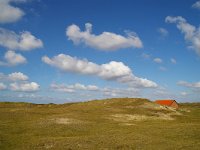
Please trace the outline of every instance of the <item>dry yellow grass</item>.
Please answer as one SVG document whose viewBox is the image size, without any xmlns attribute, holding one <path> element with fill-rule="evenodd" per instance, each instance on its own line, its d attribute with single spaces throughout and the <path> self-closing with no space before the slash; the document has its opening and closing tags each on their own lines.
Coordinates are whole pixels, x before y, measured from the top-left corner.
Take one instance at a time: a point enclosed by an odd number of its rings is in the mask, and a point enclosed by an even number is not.
<svg viewBox="0 0 200 150">
<path fill-rule="evenodd" d="M 19 149 L 20 150 L 34 149 L 38 150 L 51 149 L 49 150 L 84 149 L 146 149 L 150 150 L 161 149 L 194 149 L 192 150 L 199 149 L 200 145 L 200 103 L 188 104 L 181 104 L 180 109 L 176 110 L 169 108 L 160 106 L 146 99 L 139 99 L 117 98 L 119 99 L 98 100 L 86 102 L 63 104 L 43 104 L 15 103 L 0 103 L 0 149 L 5 150 Z"/>
</svg>

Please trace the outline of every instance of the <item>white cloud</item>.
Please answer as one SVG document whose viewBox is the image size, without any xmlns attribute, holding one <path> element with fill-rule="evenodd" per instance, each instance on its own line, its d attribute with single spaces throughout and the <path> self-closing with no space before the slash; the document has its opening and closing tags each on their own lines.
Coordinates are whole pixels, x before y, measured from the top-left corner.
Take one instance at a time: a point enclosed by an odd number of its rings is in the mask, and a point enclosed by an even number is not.
<svg viewBox="0 0 200 150">
<path fill-rule="evenodd" d="M 93 85 L 89 85 L 85 88 L 88 89 L 90 91 L 96 91 L 100 89 L 96 86 L 94 85 Z"/>
<path fill-rule="evenodd" d="M 158 31 L 161 35 L 165 37 L 168 36 L 169 32 L 164 28 L 159 28 Z"/>
<path fill-rule="evenodd" d="M 52 89 L 56 91 L 64 92 L 68 93 L 72 93 L 76 91 L 75 90 L 71 88 L 69 88 L 69 87 L 65 85 L 52 84 L 50 85 L 51 89 Z"/>
<path fill-rule="evenodd" d="M 12 80 L 13 81 L 24 81 L 28 80 L 28 76 L 20 72 L 16 72 L 12 73 L 8 75 L 8 79 Z"/>
<path fill-rule="evenodd" d="M 66 35 L 67 35 L 69 40 L 71 40 L 76 44 L 84 43 L 86 45 L 93 48 L 106 51 L 112 51 L 124 48 L 135 47 L 135 48 L 139 48 L 143 47 L 142 41 L 140 39 L 134 32 L 126 32 L 127 36 L 124 36 L 117 34 L 109 32 L 103 32 L 102 34 L 98 35 L 92 34 L 92 24 L 88 23 L 86 23 L 85 26 L 85 31 L 81 31 L 79 27 L 78 26 L 74 24 L 67 27 L 66 31 Z"/>
<path fill-rule="evenodd" d="M 179 16 L 175 17 L 171 16 L 167 16 L 165 19 L 165 22 L 172 23 L 176 23 L 177 21 L 184 22 L 186 21 L 183 17 Z"/>
<path fill-rule="evenodd" d="M 10 81 L 8 82 L 17 81 L 26 81 L 30 78 L 28 76 L 20 72 L 17 72 L 11 73 L 7 75 L 3 73 L 0 72 L 0 81 Z"/>
<path fill-rule="evenodd" d="M 23 64 L 27 62 L 26 58 L 20 54 L 16 53 L 13 51 L 10 50 L 6 52 L 4 56 L 5 62 L 0 61 L 0 67 L 1 65 L 4 66 L 15 66 L 21 64 Z"/>
<path fill-rule="evenodd" d="M 43 47 L 43 42 L 39 39 L 38 39 L 33 35 L 29 32 L 28 31 L 24 31 L 19 34 L 16 34 L 15 32 L 2 28 L 0 28 L 0 45 L 9 49 L 15 50 L 30 51 L 30 50 Z"/>
<path fill-rule="evenodd" d="M 19 8 L 11 5 L 11 3 L 21 2 L 25 2 L 27 0 L 0 0 L 0 23 L 12 23 L 17 21 L 25 15 L 25 13 Z"/>
<path fill-rule="evenodd" d="M 81 74 L 90 75 L 94 75 L 106 80 L 112 80 L 117 81 L 122 83 L 126 83 L 132 86 L 140 87 L 153 88 L 157 87 L 157 85 L 155 82 L 142 78 L 137 77 L 134 75 L 129 67 L 125 65 L 121 62 L 112 61 L 108 63 L 100 65 L 97 64 L 89 61 L 85 59 L 78 59 L 78 58 L 63 54 L 58 54 L 60 55 L 55 56 L 52 58 L 50 58 L 46 56 L 42 57 L 42 61 L 49 65 L 57 68 L 65 72 L 71 72 Z"/>
<path fill-rule="evenodd" d="M 103 64 L 100 66 L 101 70 L 98 75 L 102 78 L 108 80 L 118 80 L 123 82 L 127 82 L 132 76 L 132 72 L 130 68 L 122 63 L 123 62 L 110 61 L 112 62 L 106 63 L 108 64 Z"/>
<path fill-rule="evenodd" d="M 50 85 L 51 89 L 56 90 L 54 91 L 59 91 L 63 92 L 72 93 L 76 91 L 77 90 L 92 91 L 97 91 L 99 88 L 97 86 L 93 85 L 86 85 L 88 86 L 78 83 L 72 85 L 58 84 L 53 83 L 53 84 Z"/>
<path fill-rule="evenodd" d="M 191 83 L 184 81 L 179 81 L 177 84 L 181 86 L 188 87 L 189 88 L 193 88 L 200 89 L 200 82 Z"/>
<path fill-rule="evenodd" d="M 7 75 L 6 75 L 2 73 L 0 73 L 0 81 L 5 81 L 8 85 L 9 83 L 9 85 L 7 89 L 14 91 L 29 92 L 31 92 L 38 91 L 40 86 L 39 85 L 38 83 L 34 82 L 30 82 L 28 81 L 29 77 L 26 75 L 20 72 L 13 72 L 15 73 L 11 73 Z M 6 84 L 5 86 L 7 87 Z"/>
<path fill-rule="evenodd" d="M 38 84 L 34 82 L 29 82 L 31 83 L 27 82 L 25 83 L 21 83 L 13 82 L 15 83 L 10 83 L 10 90 L 14 91 L 23 92 L 31 92 L 38 91 L 40 86 Z"/>
<path fill-rule="evenodd" d="M 200 1 L 198 1 L 196 2 L 192 5 L 192 8 L 200 9 Z"/>
<path fill-rule="evenodd" d="M 162 63 L 163 62 L 161 58 L 155 58 L 152 60 L 156 63 Z"/>
<path fill-rule="evenodd" d="M 75 83 L 77 84 L 71 85 L 68 87 L 71 88 L 78 90 L 85 90 L 94 91 L 98 90 L 98 87 L 94 85 L 87 85 L 87 86 L 79 83 Z"/>
<path fill-rule="evenodd" d="M 86 86 L 82 84 L 78 83 L 77 83 L 73 85 L 70 85 L 69 88 L 71 88 L 81 90 L 85 90 L 86 88 Z"/>
<path fill-rule="evenodd" d="M 176 64 L 177 63 L 176 59 L 172 58 L 170 60 L 172 64 Z"/>
<path fill-rule="evenodd" d="M 3 90 L 5 90 L 7 87 L 5 84 L 0 82 L 0 91 Z"/>
<path fill-rule="evenodd" d="M 178 29 L 184 34 L 184 37 L 186 41 L 191 43 L 191 46 L 190 47 L 194 49 L 196 53 L 200 56 L 200 28 L 196 28 L 195 26 L 188 23 L 187 24 L 187 20 L 180 16 L 177 17 L 167 16 L 165 20 L 166 22 L 170 23 L 174 23 L 176 24 Z"/>
<path fill-rule="evenodd" d="M 62 92 L 74 94 L 75 93 L 77 95 L 96 95 L 98 98 L 101 94 L 101 96 L 105 97 L 132 97 L 139 96 L 140 91 L 139 89 L 131 88 L 120 88 L 106 87 L 102 87 L 102 88 L 95 85 L 84 85 L 79 83 L 71 84 L 73 85 L 60 84 L 56 84 L 54 83 L 50 85 L 50 87 L 52 90 Z"/>
</svg>

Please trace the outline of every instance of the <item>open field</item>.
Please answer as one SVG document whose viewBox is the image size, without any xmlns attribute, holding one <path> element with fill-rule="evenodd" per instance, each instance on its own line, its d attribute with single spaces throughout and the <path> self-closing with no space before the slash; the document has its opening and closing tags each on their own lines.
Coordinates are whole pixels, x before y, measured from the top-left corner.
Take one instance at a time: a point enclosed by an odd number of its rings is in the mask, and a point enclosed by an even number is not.
<svg viewBox="0 0 200 150">
<path fill-rule="evenodd" d="M 20 103 L 0 102 L 0 149 L 5 150 L 10 150 L 14 149 L 19 150 L 38 149 L 40 150 L 49 149 L 61 150 L 72 149 L 150 149 L 154 150 L 159 149 L 187 149 L 197 150 L 200 146 L 200 103 L 189 103 L 181 104 L 178 111 L 159 106 L 145 99 L 134 99 L 123 98 L 119 99 L 99 100 L 86 102 L 63 104 L 40 104 Z"/>
</svg>

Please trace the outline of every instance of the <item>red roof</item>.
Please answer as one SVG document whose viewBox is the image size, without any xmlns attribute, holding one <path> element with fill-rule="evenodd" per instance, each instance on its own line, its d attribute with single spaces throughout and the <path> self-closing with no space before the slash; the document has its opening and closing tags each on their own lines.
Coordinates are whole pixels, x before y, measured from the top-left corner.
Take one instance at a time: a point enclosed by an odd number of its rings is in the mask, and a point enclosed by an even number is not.
<svg viewBox="0 0 200 150">
<path fill-rule="evenodd" d="M 158 104 L 162 105 L 171 106 L 171 104 L 176 100 L 156 100 L 155 102 Z"/>
</svg>

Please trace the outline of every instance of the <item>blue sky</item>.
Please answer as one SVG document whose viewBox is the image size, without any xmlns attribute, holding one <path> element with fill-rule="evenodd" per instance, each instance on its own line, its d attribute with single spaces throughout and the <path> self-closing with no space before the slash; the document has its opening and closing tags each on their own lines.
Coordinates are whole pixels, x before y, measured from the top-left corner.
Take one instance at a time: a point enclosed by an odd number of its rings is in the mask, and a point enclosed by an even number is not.
<svg viewBox="0 0 200 150">
<path fill-rule="evenodd" d="M 173 1 L 163 0 L 158 1 L 136 0 L 126 0 L 122 1 L 90 0 L 83 1 L 79 0 L 59 1 L 53 0 L 49 1 L 41 0 L 2 0 L 0 3 L 0 101 L 22 101 L 40 103 L 59 103 L 116 97 L 144 97 L 152 100 L 159 99 L 175 99 L 180 102 L 199 102 L 200 96 L 200 72 L 199 68 L 200 62 L 200 31 L 199 27 L 200 7 L 200 1 L 196 0 L 177 0 Z"/>
</svg>

